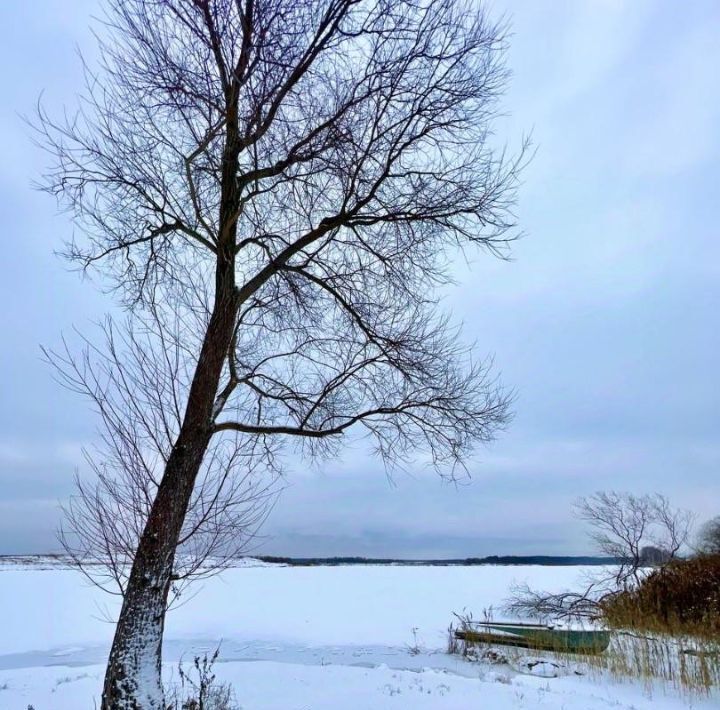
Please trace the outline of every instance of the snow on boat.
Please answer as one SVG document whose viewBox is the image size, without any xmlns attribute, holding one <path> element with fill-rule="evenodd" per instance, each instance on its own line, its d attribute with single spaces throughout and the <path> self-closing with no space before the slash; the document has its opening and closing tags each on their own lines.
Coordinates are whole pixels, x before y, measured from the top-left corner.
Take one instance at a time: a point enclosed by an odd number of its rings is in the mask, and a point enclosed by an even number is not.
<svg viewBox="0 0 720 710">
<path fill-rule="evenodd" d="M 549 625 L 505 622 L 472 622 L 472 628 L 457 629 L 455 633 L 456 638 L 472 644 L 481 643 L 508 645 L 539 650 L 573 653 L 598 654 L 606 650 L 610 641 L 610 632 L 603 630 L 581 630 L 557 628 Z"/>
</svg>

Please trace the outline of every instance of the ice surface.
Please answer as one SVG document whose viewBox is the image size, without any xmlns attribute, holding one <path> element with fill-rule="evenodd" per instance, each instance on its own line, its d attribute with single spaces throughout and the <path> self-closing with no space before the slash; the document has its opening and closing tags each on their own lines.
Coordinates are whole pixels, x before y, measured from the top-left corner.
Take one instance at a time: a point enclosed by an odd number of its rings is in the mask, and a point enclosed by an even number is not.
<svg viewBox="0 0 720 710">
<path fill-rule="evenodd" d="M 234 684 L 239 705 L 245 710 L 309 708 L 355 710 L 393 708 L 506 710 L 511 709 L 594 710 L 602 708 L 672 710 L 689 707 L 689 699 L 657 687 L 652 693 L 640 683 L 619 683 L 597 673 L 581 676 L 559 670 L 542 657 L 520 659 L 511 666 L 470 663 L 444 653 L 452 612 L 472 611 L 478 618 L 489 607 L 499 607 L 513 582 L 528 581 L 531 585 L 556 590 L 571 587 L 584 570 L 576 567 L 417 567 L 381 566 L 290 567 L 246 564 L 203 583 L 197 594 L 168 616 L 165 643 L 166 680 L 177 679 L 177 661 L 214 650 L 221 641 L 220 659 L 215 668 L 219 679 Z M 104 664 L 111 639 L 119 602 L 89 585 L 78 573 L 52 565 L 14 563 L 0 568 L 0 603 L 5 614 L 0 629 L 0 709 L 23 708 L 32 703 L 37 710 L 91 708 L 100 691 Z M 720 700 L 716 697 L 694 701 L 698 710 L 720 707 Z"/>
</svg>

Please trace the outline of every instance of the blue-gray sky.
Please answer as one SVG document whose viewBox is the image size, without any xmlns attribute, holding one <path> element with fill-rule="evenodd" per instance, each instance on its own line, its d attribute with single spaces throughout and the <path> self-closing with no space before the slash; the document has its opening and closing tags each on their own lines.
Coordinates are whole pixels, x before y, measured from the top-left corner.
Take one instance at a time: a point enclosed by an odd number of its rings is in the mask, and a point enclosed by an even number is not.
<svg viewBox="0 0 720 710">
<path fill-rule="evenodd" d="M 512 145 L 531 130 L 538 153 L 526 171 L 517 214 L 526 237 L 514 246 L 512 263 L 484 256 L 457 268 L 459 283 L 445 298 L 481 354 L 493 354 L 503 381 L 517 390 L 516 417 L 509 431 L 470 463 L 471 482 L 459 487 L 446 485 L 430 473 L 397 474 L 391 486 L 381 467 L 356 442 L 341 459 L 310 470 L 296 464 L 289 473 L 287 487 L 264 530 L 263 553 L 304 555 L 456 556 L 519 553 L 584 553 L 591 548 L 570 513 L 574 498 L 601 488 L 663 493 L 703 518 L 720 513 L 720 251 L 718 210 L 720 203 L 720 5 L 713 0 L 678 3 L 667 0 L 495 0 L 493 13 L 508 12 L 514 27 L 508 59 L 514 74 L 497 132 Z M 95 422 L 85 403 L 57 386 L 40 358 L 39 345 L 57 343 L 62 330 L 85 326 L 111 307 L 106 297 L 52 254 L 72 228 L 48 198 L 29 187 L 46 162 L 17 114 L 30 113 L 41 90 L 51 104 L 70 103 L 82 83 L 76 45 L 93 56 L 89 23 L 97 0 L 0 3 L 0 206 L 3 252 L 0 280 L 0 553 L 54 550 L 59 502 L 70 494 L 74 470 L 82 465 L 81 448 L 93 440 Z"/>
</svg>

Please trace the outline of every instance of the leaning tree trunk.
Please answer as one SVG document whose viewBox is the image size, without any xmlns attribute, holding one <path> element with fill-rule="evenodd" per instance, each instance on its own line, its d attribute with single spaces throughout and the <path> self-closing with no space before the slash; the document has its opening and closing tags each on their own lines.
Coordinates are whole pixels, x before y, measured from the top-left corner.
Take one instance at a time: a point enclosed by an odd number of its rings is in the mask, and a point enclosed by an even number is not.
<svg viewBox="0 0 720 710">
<path fill-rule="evenodd" d="M 162 641 L 167 600 L 172 579 L 174 559 L 184 520 L 198 473 L 212 435 L 215 402 L 226 356 L 231 346 L 240 299 L 235 283 L 235 252 L 239 187 L 237 177 L 241 142 L 238 129 L 238 87 L 235 83 L 225 94 L 226 116 L 226 132 L 223 152 L 218 239 L 216 254 L 215 295 L 213 307 L 191 385 L 181 430 L 166 464 L 164 473 L 139 543 L 126 589 L 106 671 L 101 710 L 163 710 L 164 698 L 161 675 Z"/>
<path fill-rule="evenodd" d="M 102 705 L 102 710 L 159 710 L 164 707 L 161 677 L 161 649 L 168 594 L 172 578 L 175 551 L 192 487 L 207 443 L 198 442 L 188 454 L 177 446 L 169 460 L 146 526 L 138 547 L 123 602 L 106 671 Z"/>
<path fill-rule="evenodd" d="M 159 710 L 164 707 L 161 674 L 161 653 L 165 613 L 173 572 L 174 559 L 184 520 L 197 475 L 210 440 L 213 409 L 225 358 L 231 343 L 237 309 L 232 259 L 220 259 L 217 273 L 215 306 L 210 319 L 191 387 L 182 428 L 166 464 L 164 473 L 139 543 L 124 597 L 107 666 L 103 691 L 102 710 Z"/>
</svg>

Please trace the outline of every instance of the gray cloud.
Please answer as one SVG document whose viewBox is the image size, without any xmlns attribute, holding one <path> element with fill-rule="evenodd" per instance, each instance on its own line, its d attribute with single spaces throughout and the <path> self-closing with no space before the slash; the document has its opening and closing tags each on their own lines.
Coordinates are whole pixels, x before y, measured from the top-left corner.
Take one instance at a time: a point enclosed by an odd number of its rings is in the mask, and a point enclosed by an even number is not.
<svg viewBox="0 0 720 710">
<path fill-rule="evenodd" d="M 570 514 L 573 498 L 600 488 L 659 491 L 706 517 L 720 512 L 720 388 L 718 384 L 720 256 L 716 210 L 720 200 L 720 89 L 714 75 L 720 60 L 720 8 L 710 0 L 686 5 L 640 1 L 586 2 L 496 2 L 494 11 L 511 10 L 514 30 L 508 56 L 515 75 L 505 102 L 507 114 L 498 124 L 498 138 L 516 146 L 522 133 L 532 130 L 539 151 L 525 173 L 518 213 L 527 236 L 515 244 L 509 264 L 478 255 L 470 269 L 459 263 L 455 273 L 461 285 L 448 289 L 444 299 L 482 355 L 493 354 L 504 381 L 517 390 L 516 419 L 508 432 L 471 462 L 469 484 L 453 487 L 410 465 L 416 475 L 397 474 L 391 486 L 381 467 L 356 441 L 343 458 L 310 468 L 294 460 L 286 489 L 264 531 L 263 552 L 302 555 L 353 554 L 426 557 L 519 553 L 585 553 L 589 545 Z M 112 304 L 92 286 L 69 273 L 51 253 L 72 229 L 47 198 L 28 189 L 44 158 L 31 145 L 16 112 L 28 112 L 43 87 L 52 106 L 71 100 L 81 81 L 73 44 L 91 47 L 87 27 L 94 2 L 68 4 L 47 0 L 19 11 L 8 2 L 0 7 L 0 25 L 7 30 L 0 46 L 4 100 L 0 110 L 0 201 L 5 249 L 0 282 L 0 370 L 3 374 L 0 408 L 0 552 L 52 549 L 57 518 L 56 502 L 69 494 L 73 472 L 82 462 L 78 448 L 93 441 L 94 421 L 85 404 L 57 387 L 39 356 L 39 343 L 57 343 L 60 331 L 98 318 Z"/>
</svg>

